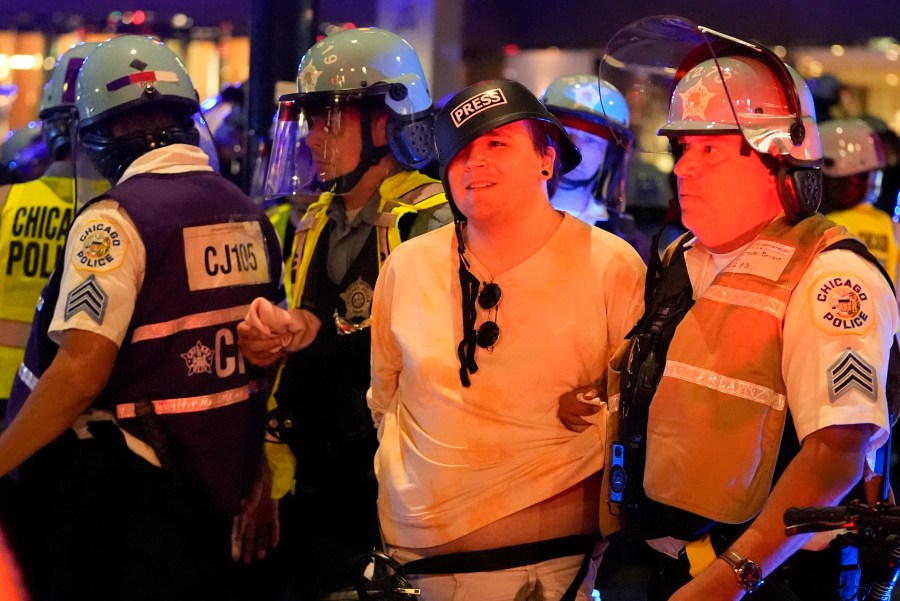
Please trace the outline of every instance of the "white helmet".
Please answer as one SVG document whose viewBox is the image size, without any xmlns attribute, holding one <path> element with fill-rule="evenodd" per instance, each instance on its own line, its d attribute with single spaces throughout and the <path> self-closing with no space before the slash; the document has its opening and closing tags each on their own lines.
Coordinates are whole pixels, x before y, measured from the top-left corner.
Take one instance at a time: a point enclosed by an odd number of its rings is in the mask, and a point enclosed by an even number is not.
<svg viewBox="0 0 900 601">
<path fill-rule="evenodd" d="M 39 114 L 43 122 L 43 130 L 42 134 L 54 160 L 60 160 L 65 157 L 71 148 L 72 127 L 77 119 L 77 111 L 75 103 L 77 78 L 81 67 L 86 58 L 99 44 L 82 42 L 71 47 L 60 56 L 42 93 Z"/>
<path fill-rule="evenodd" d="M 767 64 L 755 57 L 743 56 L 722 56 L 703 61 L 686 72 L 680 79 L 671 97 L 667 122 L 659 131 L 660 135 L 673 136 L 692 134 L 697 135 L 711 135 L 719 133 L 741 133 L 752 148 L 761 153 L 788 157 L 799 164 L 817 164 L 822 158 L 822 145 L 815 122 L 815 111 L 812 96 L 805 82 L 793 68 L 783 64 L 791 79 L 792 93 L 785 93 L 785 82 L 774 73 L 771 64 Z M 792 105 L 791 98 L 799 99 L 800 121 L 798 121 L 797 107 Z M 802 125 L 804 136 L 797 135 L 798 125 Z"/>
<path fill-rule="evenodd" d="M 389 152 L 402 164 L 411 168 L 422 168 L 434 158 L 433 126 L 433 106 L 421 64 L 412 46 L 398 35 L 379 28 L 362 28 L 341 31 L 324 38 L 306 52 L 298 68 L 298 93 L 280 97 L 265 195 L 271 197 L 310 191 L 317 186 L 339 194 L 353 188 L 366 171 Z M 360 110 L 363 144 L 356 170 L 336 176 L 319 172 L 311 160 L 311 152 L 306 142 L 311 119 L 324 117 L 330 122 L 339 121 L 342 109 L 348 106 Z M 376 147 L 371 137 L 371 117 L 378 108 L 384 108 L 387 115 L 387 146 Z"/>
<path fill-rule="evenodd" d="M 633 104 L 641 107 L 642 114 L 651 118 L 656 113 L 650 105 L 662 98 L 669 98 L 665 122 L 659 124 L 658 133 L 662 136 L 740 134 L 751 148 L 761 155 L 779 157 L 777 167 L 781 201 L 788 219 L 795 221 L 814 213 L 821 198 L 821 173 L 822 151 L 811 93 L 802 78 L 769 49 L 702 27 L 678 16 L 657 16 L 639 20 L 616 33 L 609 42 L 601 60 L 600 77 L 616 85 Z"/>
<path fill-rule="evenodd" d="M 886 163 L 884 150 L 880 139 L 875 130 L 867 123 L 860 119 L 828 120 L 819 124 L 822 142 L 824 159 L 823 172 L 825 176 L 835 178 L 884 169 Z"/>
<path fill-rule="evenodd" d="M 161 42 L 151 37 L 134 35 L 124 35 L 101 43 L 90 54 L 83 64 L 77 80 L 75 102 L 79 115 L 78 126 L 79 144 L 85 148 L 98 172 L 105 177 L 117 179 L 133 160 L 155 148 L 177 143 L 201 146 L 200 134 L 193 117 L 200 109 L 197 93 L 181 60 Z M 149 129 L 124 136 L 116 136 L 107 128 L 110 120 L 137 109 L 148 110 L 152 107 L 163 107 L 172 114 L 173 125 L 162 128 Z"/>
<path fill-rule="evenodd" d="M 588 185 L 592 186 L 592 196 L 610 210 L 620 213 L 625 209 L 624 185 L 627 173 L 627 164 L 634 141 L 629 128 L 629 109 L 622 94 L 612 85 L 593 75 L 572 75 L 558 78 L 551 83 L 540 99 L 566 128 L 573 128 L 603 139 L 593 141 L 595 146 L 603 145 L 604 149 L 594 153 L 597 157 L 602 151 L 602 158 L 596 171 L 579 174 L 580 177 L 572 178 L 572 172 L 562 177 L 560 189 L 564 189 L 567 184 L 578 189 Z M 583 156 L 591 156 L 585 149 L 581 149 Z"/>
<path fill-rule="evenodd" d="M 547 88 L 541 98 L 543 103 L 554 110 L 559 109 L 577 111 L 581 114 L 594 115 L 603 118 L 604 122 L 614 124 L 624 128 L 629 126 L 629 109 L 624 97 L 618 89 L 608 82 L 599 80 L 598 76 L 582 74 L 558 77 Z"/>
<path fill-rule="evenodd" d="M 858 119 L 824 121 L 819 124 L 824 152 L 823 212 L 849 209 L 863 202 L 875 202 L 880 195 L 884 168 L 886 164 L 885 152 L 881 140 L 875 130 L 865 121 Z"/>
</svg>

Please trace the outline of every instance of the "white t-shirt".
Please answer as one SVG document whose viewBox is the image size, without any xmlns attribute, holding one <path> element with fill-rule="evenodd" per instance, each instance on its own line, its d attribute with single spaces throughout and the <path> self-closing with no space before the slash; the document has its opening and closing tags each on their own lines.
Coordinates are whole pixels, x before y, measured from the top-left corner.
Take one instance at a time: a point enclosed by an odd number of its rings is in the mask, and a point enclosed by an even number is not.
<svg viewBox="0 0 900 601">
<path fill-rule="evenodd" d="M 489 311 L 477 307 L 476 328 L 488 318 L 496 320 L 501 333 L 492 350 L 476 348 L 477 372 L 471 374 L 471 387 L 461 386 L 457 348 L 462 337 L 462 311 L 455 238 L 450 225 L 405 242 L 391 254 L 378 278 L 372 312 L 372 385 L 369 404 L 379 432 L 380 445 L 375 461 L 379 484 L 379 513 L 386 540 L 392 545 L 419 548 L 443 544 L 549 498 L 598 472 L 604 465 L 605 424 L 599 416 L 596 426 L 578 434 L 567 429 L 558 418 L 559 396 L 576 388 L 596 382 L 604 373 L 610 356 L 642 313 L 645 265 L 624 240 L 565 215 L 560 227 L 543 248 L 517 266 L 493 277 L 468 250 L 471 272 L 482 281 L 498 283 L 503 293 L 498 307 Z"/>
</svg>

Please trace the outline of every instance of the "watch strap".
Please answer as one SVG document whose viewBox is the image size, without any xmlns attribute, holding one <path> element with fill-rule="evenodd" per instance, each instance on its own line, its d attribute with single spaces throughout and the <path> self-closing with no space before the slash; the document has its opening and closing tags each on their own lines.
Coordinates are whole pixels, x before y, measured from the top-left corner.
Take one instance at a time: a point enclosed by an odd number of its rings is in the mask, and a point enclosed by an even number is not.
<svg viewBox="0 0 900 601">
<path fill-rule="evenodd" d="M 748 592 L 751 593 L 758 589 L 763 582 L 761 567 L 755 562 L 744 557 L 732 549 L 728 549 L 718 556 L 732 567 L 739 587 Z"/>
<path fill-rule="evenodd" d="M 733 569 L 737 570 L 748 560 L 735 551 L 731 549 L 726 549 L 719 557 L 729 564 Z"/>
</svg>

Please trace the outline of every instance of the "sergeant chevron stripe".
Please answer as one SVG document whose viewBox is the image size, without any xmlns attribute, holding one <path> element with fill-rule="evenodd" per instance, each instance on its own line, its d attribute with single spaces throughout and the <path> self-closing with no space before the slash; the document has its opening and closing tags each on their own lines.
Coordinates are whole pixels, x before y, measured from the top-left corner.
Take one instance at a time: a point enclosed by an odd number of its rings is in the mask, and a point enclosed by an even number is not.
<svg viewBox="0 0 900 601">
<path fill-rule="evenodd" d="M 832 401 L 853 389 L 857 389 L 866 396 L 873 400 L 877 400 L 877 375 L 873 367 L 849 347 L 845 352 L 829 369 L 829 393 Z"/>
<path fill-rule="evenodd" d="M 79 312 L 83 311 L 98 324 L 102 325 L 109 298 L 105 292 L 96 280 L 93 274 L 88 279 L 73 289 L 67 297 L 64 317 L 66 321 Z"/>
</svg>

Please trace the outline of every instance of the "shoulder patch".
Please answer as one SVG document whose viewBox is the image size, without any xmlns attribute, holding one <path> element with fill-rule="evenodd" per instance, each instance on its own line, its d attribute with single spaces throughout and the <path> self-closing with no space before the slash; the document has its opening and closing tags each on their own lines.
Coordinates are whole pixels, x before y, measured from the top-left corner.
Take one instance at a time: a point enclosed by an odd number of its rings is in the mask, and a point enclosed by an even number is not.
<svg viewBox="0 0 900 601">
<path fill-rule="evenodd" d="M 848 348 L 828 369 L 829 387 L 829 395 L 832 402 L 844 394 L 853 389 L 859 390 L 863 395 L 874 401 L 877 401 L 877 374 L 874 368 L 852 349 Z"/>
<path fill-rule="evenodd" d="M 84 312 L 99 325 L 103 323 L 109 298 L 92 274 L 89 278 L 71 290 L 67 297 L 64 315 L 66 321 L 79 312 Z"/>
<path fill-rule="evenodd" d="M 874 313 L 874 304 L 862 279 L 853 274 L 846 273 L 841 275 L 832 274 L 819 278 L 809 292 L 814 322 L 817 327 L 830 334 L 840 335 L 845 334 L 861 335 L 866 333 L 876 321 Z"/>
<path fill-rule="evenodd" d="M 120 226 L 112 220 L 90 220 L 77 232 L 72 249 L 71 262 L 77 269 L 95 272 L 105 272 L 117 268 L 121 265 L 127 250 L 127 243 L 125 237 L 120 234 Z"/>
</svg>

